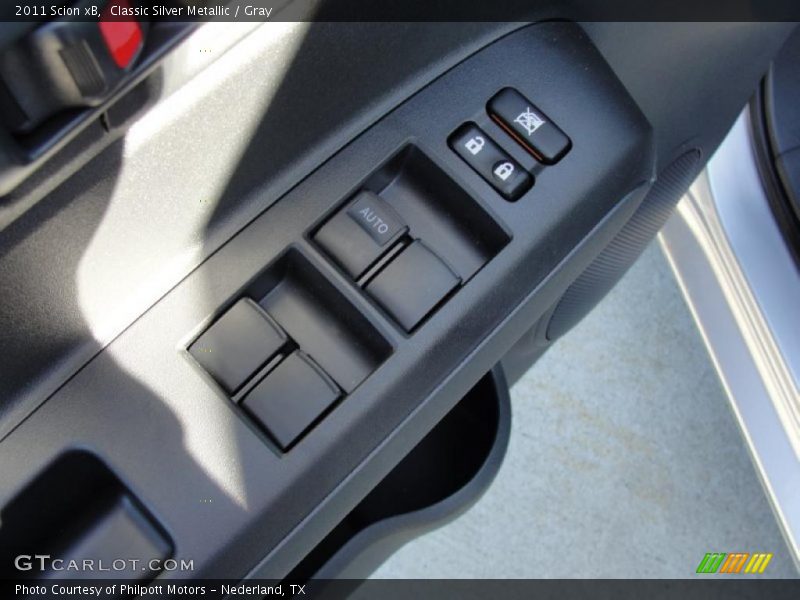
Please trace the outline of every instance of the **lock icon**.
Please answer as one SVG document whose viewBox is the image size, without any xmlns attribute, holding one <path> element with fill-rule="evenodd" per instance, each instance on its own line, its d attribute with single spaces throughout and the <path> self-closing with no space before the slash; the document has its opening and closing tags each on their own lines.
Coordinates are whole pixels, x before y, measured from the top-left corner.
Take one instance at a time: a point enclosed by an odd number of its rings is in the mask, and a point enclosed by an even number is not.
<svg viewBox="0 0 800 600">
<path fill-rule="evenodd" d="M 466 149 L 473 155 L 477 155 L 481 151 L 485 144 L 484 138 L 480 136 L 474 136 L 465 143 Z"/>
<path fill-rule="evenodd" d="M 494 175 L 503 181 L 506 181 L 511 175 L 514 171 L 514 165 L 510 162 L 507 161 L 497 164 L 493 171 Z"/>
</svg>

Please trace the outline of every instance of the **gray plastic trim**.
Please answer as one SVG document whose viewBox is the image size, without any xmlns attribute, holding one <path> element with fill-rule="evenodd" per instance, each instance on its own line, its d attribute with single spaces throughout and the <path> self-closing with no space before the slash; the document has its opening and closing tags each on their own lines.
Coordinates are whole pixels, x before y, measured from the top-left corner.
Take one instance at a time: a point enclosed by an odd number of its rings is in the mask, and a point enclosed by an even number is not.
<svg viewBox="0 0 800 600">
<path fill-rule="evenodd" d="M 320 579 L 332 579 L 336 578 L 357 579 L 365 578 L 393 553 L 410 540 L 449 522 L 465 512 L 479 500 L 491 484 L 498 472 L 505 456 L 510 436 L 512 412 L 509 390 L 501 365 L 497 365 L 490 371 L 498 408 L 498 419 L 496 436 L 492 447 L 483 464 L 470 481 L 445 499 L 425 508 L 401 514 L 379 521 L 359 532 L 344 545 L 313 577 Z"/>
</svg>

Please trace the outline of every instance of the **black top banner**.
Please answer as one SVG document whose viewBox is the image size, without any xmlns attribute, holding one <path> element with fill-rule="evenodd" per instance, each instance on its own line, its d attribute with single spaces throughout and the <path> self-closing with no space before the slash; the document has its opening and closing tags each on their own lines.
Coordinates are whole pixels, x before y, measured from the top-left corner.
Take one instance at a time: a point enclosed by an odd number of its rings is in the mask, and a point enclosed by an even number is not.
<svg viewBox="0 0 800 600">
<path fill-rule="evenodd" d="M 5 0 L 0 5 L 0 22 L 41 22 L 56 19 L 74 21 L 120 20 L 193 22 L 210 20 L 253 22 L 280 21 L 353 22 L 471 22 L 526 21 L 549 19 L 564 19 L 583 21 L 800 21 L 800 2 L 796 0 L 487 0 L 477 1 L 451 0 L 82 0 L 74 3 L 61 0 Z"/>
</svg>

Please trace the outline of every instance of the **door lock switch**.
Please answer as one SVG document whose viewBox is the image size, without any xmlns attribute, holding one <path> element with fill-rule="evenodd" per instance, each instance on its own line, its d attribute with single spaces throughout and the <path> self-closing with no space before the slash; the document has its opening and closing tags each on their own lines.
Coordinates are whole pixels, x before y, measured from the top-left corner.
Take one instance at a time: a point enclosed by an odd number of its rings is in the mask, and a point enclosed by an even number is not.
<svg viewBox="0 0 800 600">
<path fill-rule="evenodd" d="M 452 149 L 507 200 L 515 201 L 530 188 L 533 183 L 533 178 L 528 172 L 502 149 L 484 132 L 474 124 L 468 123 L 463 125 L 450 137 L 449 144 Z"/>
</svg>

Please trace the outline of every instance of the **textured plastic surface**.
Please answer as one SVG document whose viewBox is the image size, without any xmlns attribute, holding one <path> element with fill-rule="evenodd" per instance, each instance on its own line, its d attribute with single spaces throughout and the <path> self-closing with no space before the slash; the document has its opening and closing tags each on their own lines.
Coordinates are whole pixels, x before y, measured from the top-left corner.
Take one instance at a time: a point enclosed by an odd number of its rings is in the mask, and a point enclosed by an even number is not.
<svg viewBox="0 0 800 600">
<path fill-rule="evenodd" d="M 391 344 L 325 276 L 297 250 L 291 250 L 268 268 L 250 287 L 255 297 L 260 297 L 260 304 L 288 334 L 295 344 L 315 361 L 345 392 L 350 393 L 392 353 Z"/>
<path fill-rule="evenodd" d="M 795 214 L 796 218 L 800 221 L 800 146 L 784 153 L 775 160 L 775 165 L 780 177 L 788 199 Z"/>
<path fill-rule="evenodd" d="M 497 221 L 496 216 L 474 198 L 420 148 L 410 144 L 395 154 L 379 169 L 368 178 L 366 187 L 375 191 L 392 207 L 409 226 L 409 237 L 420 239 L 448 264 L 463 281 L 467 281 L 510 242 L 510 234 Z"/>
<path fill-rule="evenodd" d="M 790 231 L 788 237 L 797 246 L 800 217 L 800 109 L 798 101 L 800 97 L 800 71 L 797 66 L 800 61 L 800 29 L 790 38 L 773 64 L 764 84 L 764 113 L 769 144 L 765 158 L 772 161 L 782 189 L 775 194 L 770 194 L 774 203 L 784 203 L 789 206 L 778 206 L 776 212 L 777 217 L 785 229 Z"/>
<path fill-rule="evenodd" d="M 695 178 L 700 167 L 700 151 L 692 150 L 679 157 L 660 174 L 635 214 L 612 242 L 593 262 L 568 289 L 553 312 L 547 328 L 547 339 L 553 340 L 561 336 L 581 319 L 617 282 L 635 261 L 669 217 L 677 203 Z"/>
<path fill-rule="evenodd" d="M 265 562 L 253 572 L 266 576 L 284 576 L 475 384 L 554 300 L 630 215 L 641 198 L 627 194 L 652 176 L 652 140 L 646 120 L 578 27 L 562 23 L 533 26 L 490 46 L 419 93 L 353 141 L 249 225 L 138 320 L 2 443 L 0 463 L 5 489 L 16 490 L 21 476 L 78 439 L 98 450 L 112 467 L 125 473 L 132 490 L 165 521 L 180 556 L 195 559 L 193 577 L 243 575 L 262 558 Z M 276 455 L 184 355 L 176 350 L 204 329 L 218 311 L 243 294 L 255 299 L 302 348 L 349 394 L 286 454 Z M 473 273 L 455 295 L 408 337 L 307 238 L 310 232 L 354 193 L 365 188 L 378 192 L 414 230 L 423 239 L 463 277 L 462 268 Z M 485 112 L 485 100 L 508 84 L 537 99 L 537 105 L 558 123 L 570 123 L 574 148 L 556 166 L 544 167 L 509 139 L 504 149 L 527 169 L 538 171 L 536 186 L 514 203 L 504 201 L 446 145 L 449 134 L 464 122 L 472 120 L 497 141 L 504 136 Z M 473 269 L 486 261 L 449 260 L 460 239 L 475 249 L 468 258 L 496 252 L 485 268 Z M 342 356 L 353 366 L 364 365 L 364 379 L 343 377 Z M 439 248 L 435 225 L 459 233 Z M 186 511 L 188 497 L 213 499 Z M 545 56 L 549 60 L 532 64 L 510 58 Z M 584 100 L 589 89 L 597 104 L 588 112 Z M 303 341 L 304 331 L 313 331 L 314 344 Z M 480 214 L 497 224 L 486 229 Z M 102 412 L 90 407 L 105 398 Z"/>
<path fill-rule="evenodd" d="M 151 569 L 151 565 L 156 565 L 168 557 L 169 547 L 157 531 L 129 498 L 123 495 L 117 498 L 101 514 L 91 521 L 69 523 L 67 526 L 77 528 L 75 542 L 66 549 L 62 549 L 57 557 L 64 561 L 61 565 L 67 565 L 73 562 L 80 565 L 88 556 L 105 565 L 116 565 L 114 570 L 81 571 L 77 572 L 77 578 L 98 579 L 110 578 L 115 579 L 150 580 L 158 574 L 158 569 Z M 42 578 L 64 579 L 64 571 L 48 568 Z M 115 563 L 121 556 L 125 557 L 125 568 L 119 568 L 120 562 Z"/>
<path fill-rule="evenodd" d="M 14 43 L 3 35 L 0 57 L 0 77 L 4 81 L 0 96 L 0 105 L 4 110 L 0 132 L 0 196 L 4 196 L 62 150 L 67 154 L 80 154 L 80 164 L 84 164 L 101 149 L 116 139 L 110 135 L 92 148 L 80 147 L 80 140 L 86 130 L 95 128 L 105 110 L 111 110 L 115 102 L 123 100 L 150 75 L 168 52 L 196 26 L 190 23 L 164 23 L 151 27 L 148 21 L 110 23 L 115 40 L 105 36 L 96 22 L 75 22 L 68 19 L 54 19 L 37 27 Z"/>
<path fill-rule="evenodd" d="M 9 432 L 115 338 L 251 220 L 388 111 L 482 47 L 521 24 L 485 23 L 358 23 L 266 24 L 231 49 L 231 44 L 249 30 L 245 24 L 213 25 L 214 53 L 197 53 L 197 46 L 187 43 L 174 49 L 157 76 L 164 99 L 157 108 L 140 117 L 123 143 L 118 129 L 110 134 L 96 121 L 33 178 L 0 201 L 0 316 L 0 347 L 16 349 L 0 363 L 3 397 L 0 401 L 0 437 Z M 590 22 L 583 27 L 653 125 L 657 160 L 664 167 L 686 150 L 687 139 L 708 158 L 749 97 L 794 25 L 775 23 L 626 23 Z M 563 3 L 538 2 L 531 6 L 533 19 L 559 17 Z M 380 49 L 382 61 L 352 60 L 366 48 Z M 0 159 L 15 165 L 18 159 L 0 144 Z M 206 66 L 194 84 L 178 87 Z M 524 94 L 540 101 L 538 88 Z M 86 160 L 106 148 L 90 165 Z M 587 89 L 588 98 L 603 100 Z M 556 82 L 541 80 L 544 89 Z"/>
<path fill-rule="evenodd" d="M 774 153 L 777 156 L 800 147 L 800 109 L 797 102 L 800 97 L 800 71 L 797 66 L 800 59 L 800 30 L 797 30 L 789 39 L 772 65 L 770 72 L 765 81 L 766 116 L 769 127 L 770 142 Z"/>
<path fill-rule="evenodd" d="M 122 578 L 136 580 L 152 579 L 157 573 L 150 561 L 161 561 L 173 554 L 172 545 L 160 527 L 113 473 L 93 455 L 85 451 L 68 451 L 39 472 L 30 473 L 31 481 L 2 508 L 0 535 L 0 576 L 4 578 L 20 577 L 20 571 L 14 569 L 14 559 L 20 555 L 42 555 L 63 560 L 59 568 L 51 561 L 34 561 L 35 576 L 43 578 Z M 94 565 L 101 561 L 107 568 L 79 570 L 67 568 L 71 561 L 81 566 L 83 559 L 92 559 Z M 125 563 L 116 562 L 123 558 Z"/>
<path fill-rule="evenodd" d="M 368 233 L 379 246 L 387 246 L 396 236 L 405 231 L 406 226 L 393 210 L 374 193 L 367 191 L 362 191 L 357 196 L 354 201 L 347 209 L 348 216 L 356 222 L 362 229 Z"/>
<path fill-rule="evenodd" d="M 478 500 L 497 474 L 507 449 L 511 422 L 511 406 L 508 387 L 501 368 L 496 366 L 480 380 L 436 426 L 408 454 L 289 575 L 289 579 L 334 578 L 360 579 L 368 576 L 373 569 L 407 541 L 459 516 Z"/>
</svg>

